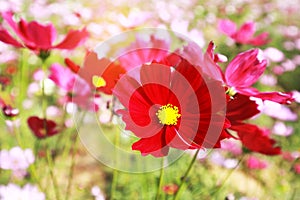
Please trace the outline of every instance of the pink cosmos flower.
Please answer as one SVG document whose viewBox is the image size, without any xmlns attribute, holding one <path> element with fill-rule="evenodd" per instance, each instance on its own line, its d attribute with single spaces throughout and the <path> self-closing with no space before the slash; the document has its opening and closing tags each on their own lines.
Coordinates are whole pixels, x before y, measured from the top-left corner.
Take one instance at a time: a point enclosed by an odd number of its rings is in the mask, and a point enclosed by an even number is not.
<svg viewBox="0 0 300 200">
<path fill-rule="evenodd" d="M 0 185 L 0 198 L 3 200 L 29 200 L 27 199 L 34 200 L 45 200 L 45 194 L 39 191 L 37 187 L 30 184 L 27 184 L 21 188 L 20 186 L 11 183 L 6 186 L 4 185 Z"/>
<path fill-rule="evenodd" d="M 233 21 L 226 19 L 221 19 L 223 20 L 219 20 L 218 27 L 219 30 L 223 33 L 232 38 L 236 43 L 241 44 L 250 44 L 256 46 L 261 46 L 266 44 L 270 41 L 268 37 L 270 35 L 266 32 L 264 32 L 258 35 L 259 36 L 254 36 L 255 32 L 256 32 L 255 23 L 253 22 L 248 22 L 244 23 L 238 30 L 236 25 Z"/>
<path fill-rule="evenodd" d="M 264 100 L 268 100 L 282 104 L 287 104 L 291 103 L 294 99 L 292 93 L 273 92 L 261 92 L 251 86 L 256 83 L 265 70 L 267 65 L 267 61 L 261 57 L 261 51 L 258 49 L 252 49 L 247 51 L 246 51 L 239 54 L 229 63 L 222 78 L 224 82 L 229 88 L 227 92 L 231 97 L 237 93 L 239 93 L 248 96 L 256 97 Z M 214 55 L 213 50 L 214 45 L 211 41 L 208 48 L 207 53 L 212 60 L 214 60 Z M 220 67 L 216 64 L 210 62 L 210 66 L 217 68 L 221 71 Z M 212 75 L 219 80 L 220 76 L 216 77 Z"/>
<path fill-rule="evenodd" d="M 261 160 L 254 156 L 248 156 L 250 157 L 246 160 L 246 164 L 249 169 L 265 169 L 268 165 L 269 164 L 265 161 Z"/>
<path fill-rule="evenodd" d="M 134 42 L 128 47 L 122 50 L 123 54 L 118 59 L 120 62 L 122 67 L 124 67 L 127 71 L 143 64 L 155 61 L 159 61 L 163 59 L 168 53 L 168 51 L 170 47 L 168 40 L 162 39 L 157 38 L 155 35 L 151 35 L 149 41 L 148 41 L 140 36 L 137 36 L 136 41 Z"/>
<path fill-rule="evenodd" d="M 286 136 L 286 137 L 291 135 L 292 134 L 294 130 L 293 127 L 289 126 L 287 126 L 282 122 L 276 122 L 273 127 L 273 130 L 272 130 L 274 134 L 282 136 Z"/>
<path fill-rule="evenodd" d="M 300 174 L 300 164 L 296 164 L 295 163 L 294 168 L 295 173 Z"/>
<path fill-rule="evenodd" d="M 44 25 L 39 23 L 35 21 L 28 22 L 22 19 L 18 22 L 14 21 L 12 12 L 3 12 L 2 16 L 5 22 L 9 25 L 16 35 L 17 35 L 18 39 L 15 39 L 7 30 L 1 23 L 0 26 L 0 41 L 20 48 L 25 47 L 38 52 L 39 53 L 43 52 L 47 52 L 52 49 L 65 49 L 69 50 L 73 49 L 79 45 L 82 41 L 88 37 L 88 33 L 85 28 L 79 31 L 71 30 L 61 42 L 57 44 L 53 44 L 56 38 L 56 31 L 53 25 L 51 24 Z"/>
<path fill-rule="evenodd" d="M 1 169 L 12 170 L 14 176 L 21 178 L 25 176 L 27 168 L 33 163 L 35 159 L 33 153 L 31 149 L 27 149 L 23 150 L 20 147 L 16 146 L 18 147 L 14 147 L 8 151 L 9 150 L 4 150 L 0 151 L 0 167 Z"/>
<path fill-rule="evenodd" d="M 83 79 L 76 74 L 71 71 L 70 69 L 59 64 L 53 64 L 50 68 L 50 72 L 49 79 L 53 81 L 57 86 L 63 90 L 66 94 L 65 98 L 63 99 L 63 103 L 68 102 L 72 102 L 84 109 L 94 110 L 94 109 L 98 110 L 98 106 L 92 101 L 93 97 L 93 95 L 92 90 L 89 84 Z"/>
</svg>

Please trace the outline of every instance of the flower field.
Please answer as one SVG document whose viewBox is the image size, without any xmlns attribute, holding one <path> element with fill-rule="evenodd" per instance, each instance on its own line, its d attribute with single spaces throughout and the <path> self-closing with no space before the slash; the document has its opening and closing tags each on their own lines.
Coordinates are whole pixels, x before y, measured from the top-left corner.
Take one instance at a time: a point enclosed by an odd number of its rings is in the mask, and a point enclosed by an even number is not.
<svg viewBox="0 0 300 200">
<path fill-rule="evenodd" d="M 112 199 L 119 200 L 138 199 L 175 200 L 184 199 L 207 200 L 295 200 L 300 199 L 300 93 L 300 1 L 296 0 L 286 2 L 277 0 L 265 1 L 260 0 L 196 1 L 155 1 L 123 0 L 111 1 L 15 0 L 0 1 L 0 200 L 97 200 Z"/>
</svg>

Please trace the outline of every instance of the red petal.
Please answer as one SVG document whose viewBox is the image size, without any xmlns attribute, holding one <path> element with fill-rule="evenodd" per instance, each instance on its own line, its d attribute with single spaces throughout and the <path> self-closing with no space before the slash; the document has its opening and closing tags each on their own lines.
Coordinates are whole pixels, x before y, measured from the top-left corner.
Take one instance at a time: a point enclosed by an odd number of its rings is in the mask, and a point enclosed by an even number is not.
<svg viewBox="0 0 300 200">
<path fill-rule="evenodd" d="M 53 47 L 53 48 L 66 49 L 71 50 L 78 46 L 78 45 L 86 39 L 89 35 L 89 34 L 85 28 L 80 31 L 76 30 L 72 30 L 68 33 L 63 41 Z"/>
<path fill-rule="evenodd" d="M 65 63 L 68 67 L 70 69 L 75 73 L 78 73 L 79 69 L 80 71 L 80 66 L 77 65 L 72 61 L 68 58 L 65 58 Z"/>
<path fill-rule="evenodd" d="M 226 109 L 227 114 L 226 115 L 227 117 L 231 122 L 236 121 L 240 121 L 248 119 L 261 112 L 257 109 L 258 106 L 255 101 L 251 101 L 249 97 L 250 96 L 240 95 L 242 94 L 238 94 L 236 95 L 235 95 L 233 100 L 229 101 L 229 102 L 227 105 L 227 111 Z"/>
<path fill-rule="evenodd" d="M 139 150 L 143 156 L 150 154 L 156 157 L 160 157 L 165 156 L 168 154 L 169 148 L 166 144 L 165 139 L 165 131 L 163 128 L 162 130 L 153 136 L 148 138 L 143 138 L 136 142 L 132 145 L 132 150 Z"/>
<path fill-rule="evenodd" d="M 261 129 L 255 125 L 250 124 L 246 124 L 240 123 L 229 128 L 233 130 L 237 131 L 238 135 L 244 146 L 248 148 L 249 150 L 257 152 L 268 155 L 277 155 L 281 153 L 281 148 L 273 145 L 276 143 L 275 140 L 271 139 L 268 135 L 266 131 Z"/>
<path fill-rule="evenodd" d="M 171 70 L 168 66 L 163 65 L 154 63 L 150 64 L 152 65 L 144 65 L 142 66 L 140 71 L 141 83 L 142 83 L 145 94 L 150 100 L 153 104 L 165 105 L 169 103 L 170 92 L 169 91 L 170 86 Z"/>
<path fill-rule="evenodd" d="M 56 31 L 52 24 L 46 25 L 39 24 L 38 22 L 34 21 L 33 21 L 27 24 L 26 32 L 27 38 L 27 39 L 34 43 L 37 48 L 39 49 L 46 50 L 51 49 L 52 43 L 54 40 L 56 36 Z"/>
<path fill-rule="evenodd" d="M 12 45 L 16 47 L 24 47 L 23 45 L 16 40 L 9 34 L 7 30 L 3 29 L 4 28 L 0 26 L 0 41 L 1 41 L 8 44 Z"/>
</svg>

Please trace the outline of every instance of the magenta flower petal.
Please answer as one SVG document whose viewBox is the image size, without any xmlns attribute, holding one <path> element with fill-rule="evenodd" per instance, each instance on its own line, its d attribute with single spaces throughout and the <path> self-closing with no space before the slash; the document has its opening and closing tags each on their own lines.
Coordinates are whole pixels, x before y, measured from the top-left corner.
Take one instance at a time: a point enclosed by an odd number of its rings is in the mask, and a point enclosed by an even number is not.
<svg viewBox="0 0 300 200">
<path fill-rule="evenodd" d="M 218 25 L 218 29 L 222 32 L 229 36 L 232 36 L 237 30 L 236 24 L 230 20 L 226 19 L 224 20 L 219 20 Z"/>
<path fill-rule="evenodd" d="M 50 79 L 55 83 L 61 88 L 68 92 L 72 92 L 74 85 L 76 77 L 76 75 L 69 69 L 60 65 L 55 63 L 51 65 L 50 70 L 51 74 L 49 75 L 49 79 Z"/>
<path fill-rule="evenodd" d="M 233 59 L 227 67 L 225 72 L 225 76 L 227 84 L 232 87 L 248 87 L 255 83 L 258 79 L 263 73 L 265 69 L 267 64 L 266 60 L 260 60 L 258 56 L 259 52 L 259 50 L 257 49 L 253 49 L 239 54 Z"/>
<path fill-rule="evenodd" d="M 251 39 L 255 32 L 255 24 L 252 22 L 246 22 L 248 23 L 244 23 L 236 33 L 232 35 L 232 38 L 241 43 L 243 43 L 243 41 L 249 41 Z"/>
</svg>

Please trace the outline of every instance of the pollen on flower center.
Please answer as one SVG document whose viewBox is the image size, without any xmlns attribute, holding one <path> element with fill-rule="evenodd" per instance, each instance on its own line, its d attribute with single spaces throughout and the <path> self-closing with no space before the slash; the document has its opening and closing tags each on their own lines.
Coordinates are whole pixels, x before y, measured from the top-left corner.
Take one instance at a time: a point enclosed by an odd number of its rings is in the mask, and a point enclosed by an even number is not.
<svg viewBox="0 0 300 200">
<path fill-rule="evenodd" d="M 160 123 L 166 125 L 176 125 L 178 121 L 178 118 L 182 117 L 180 116 L 182 115 L 177 112 L 179 112 L 178 107 L 174 106 L 171 104 L 166 104 L 168 105 L 161 106 L 157 112 L 156 114 L 158 118 Z"/>
</svg>

